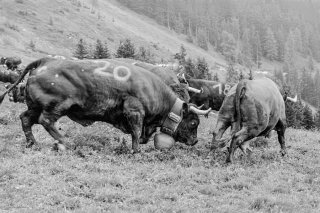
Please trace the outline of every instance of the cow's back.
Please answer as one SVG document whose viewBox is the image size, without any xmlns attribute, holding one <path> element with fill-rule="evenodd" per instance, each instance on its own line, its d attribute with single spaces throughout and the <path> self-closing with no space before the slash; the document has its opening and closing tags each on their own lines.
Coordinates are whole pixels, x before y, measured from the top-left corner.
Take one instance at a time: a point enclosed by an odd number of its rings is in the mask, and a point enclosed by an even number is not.
<svg viewBox="0 0 320 213">
<path fill-rule="evenodd" d="M 262 79 L 250 80 L 244 80 L 246 89 L 244 98 L 241 102 L 241 112 L 243 121 L 251 128 L 259 128 L 262 134 L 263 135 L 268 132 L 275 127 L 279 120 L 285 121 L 285 107 L 283 99 L 277 86 L 273 81 L 267 78 L 260 78 Z"/>
</svg>

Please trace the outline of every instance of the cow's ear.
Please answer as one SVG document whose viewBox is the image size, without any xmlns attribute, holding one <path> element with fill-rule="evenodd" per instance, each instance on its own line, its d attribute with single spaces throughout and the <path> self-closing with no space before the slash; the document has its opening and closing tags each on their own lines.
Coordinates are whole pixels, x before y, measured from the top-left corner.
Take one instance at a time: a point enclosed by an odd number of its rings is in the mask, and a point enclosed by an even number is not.
<svg viewBox="0 0 320 213">
<path fill-rule="evenodd" d="M 183 114 L 187 114 L 189 111 L 189 105 L 188 104 L 184 102 L 182 106 Z"/>
</svg>

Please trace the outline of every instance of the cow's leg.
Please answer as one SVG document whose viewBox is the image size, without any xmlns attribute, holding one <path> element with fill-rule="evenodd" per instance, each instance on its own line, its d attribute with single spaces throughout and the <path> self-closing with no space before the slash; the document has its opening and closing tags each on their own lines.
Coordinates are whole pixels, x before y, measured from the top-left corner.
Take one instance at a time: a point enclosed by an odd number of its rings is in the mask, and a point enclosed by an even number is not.
<svg viewBox="0 0 320 213">
<path fill-rule="evenodd" d="M 156 131 L 156 127 L 150 126 L 152 127 L 148 127 L 144 126 L 143 128 L 142 135 L 140 140 L 140 144 L 146 144 L 149 140 L 152 134 Z"/>
<path fill-rule="evenodd" d="M 234 158 L 234 153 L 236 149 L 240 146 L 241 150 L 243 148 L 244 149 L 248 147 L 248 140 L 249 140 L 257 136 L 258 135 L 258 131 L 255 129 L 247 130 L 249 129 L 245 127 L 243 128 L 233 136 L 229 149 L 229 153 L 226 160 L 227 163 L 232 163 Z M 241 145 L 243 145 L 243 146 L 241 149 Z"/>
<path fill-rule="evenodd" d="M 249 141 L 244 141 L 244 142 L 240 144 L 240 148 L 242 152 L 246 155 L 250 155 L 252 153 L 252 149 L 250 147 L 250 141 L 248 140 Z"/>
<path fill-rule="evenodd" d="M 281 149 L 280 152 L 282 156 L 285 156 L 287 154 L 285 142 L 285 137 L 284 137 L 286 126 L 285 122 L 284 122 L 281 120 L 279 120 L 276 126 L 276 130 L 278 135 L 278 140 L 280 144 Z"/>
<path fill-rule="evenodd" d="M 56 129 L 55 124 L 57 121 L 61 116 L 61 115 L 51 113 L 44 111 L 43 111 L 40 116 L 39 118 L 39 122 L 46 130 L 58 143 L 55 143 L 54 147 L 54 150 L 59 150 L 63 151 L 66 150 L 64 137 L 60 134 L 58 130 Z"/>
<path fill-rule="evenodd" d="M 143 106 L 141 103 L 137 98 L 131 97 L 127 99 L 126 99 L 124 103 L 124 113 L 127 119 L 130 128 L 132 139 L 132 153 L 137 153 L 140 151 L 139 148 L 139 144 L 142 133 L 144 114 Z"/>
<path fill-rule="evenodd" d="M 37 143 L 32 132 L 32 126 L 37 123 L 38 123 L 38 119 L 40 114 L 40 111 L 27 109 L 29 110 L 22 113 L 21 114 L 20 116 L 22 127 L 23 130 L 26 138 L 27 143 L 26 146 L 28 148 L 32 147 L 33 145 Z"/>
</svg>

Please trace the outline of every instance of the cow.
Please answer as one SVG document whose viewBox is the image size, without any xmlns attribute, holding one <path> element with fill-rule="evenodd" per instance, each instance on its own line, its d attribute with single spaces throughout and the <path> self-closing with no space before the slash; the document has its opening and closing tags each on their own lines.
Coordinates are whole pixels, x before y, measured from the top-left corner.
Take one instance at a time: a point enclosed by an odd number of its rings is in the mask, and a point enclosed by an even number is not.
<svg viewBox="0 0 320 213">
<path fill-rule="evenodd" d="M 65 138 L 55 129 L 55 124 L 60 117 L 66 116 L 84 126 L 89 125 L 96 121 L 108 122 L 132 137 L 132 153 L 139 153 L 139 143 L 147 143 L 152 134 L 156 131 L 156 127 L 161 127 L 162 132 L 187 145 L 193 146 L 198 142 L 197 135 L 197 130 L 199 123 L 199 115 L 206 115 L 211 110 L 202 110 L 181 100 L 172 91 L 159 77 L 144 69 L 133 65 L 113 60 L 65 60 L 50 58 L 42 58 L 29 64 L 18 79 L 0 98 L 0 104 L 6 95 L 19 84 L 25 75 L 29 73 L 24 92 L 26 104 L 28 109 L 20 115 L 22 126 L 27 142 L 27 147 L 33 146 L 36 142 L 32 130 L 33 124 L 41 124 L 56 141 L 54 148 L 58 150 L 65 150 Z"/>
<path fill-rule="evenodd" d="M 229 91 L 231 87 L 231 84 L 221 83 L 220 82 L 201 79 L 186 79 L 185 75 L 183 74 L 177 74 L 178 78 L 181 83 L 185 83 L 189 85 L 189 87 L 191 87 L 200 90 L 200 93 L 194 93 L 193 91 L 189 91 L 190 99 L 190 103 L 192 103 L 198 105 L 203 105 L 203 108 L 206 109 L 210 108 L 214 110 L 219 111 L 220 108 L 226 95 Z"/>
<path fill-rule="evenodd" d="M 284 136 L 286 127 L 285 100 L 296 101 L 296 98 L 284 97 L 281 94 L 277 85 L 270 78 L 259 78 L 261 79 L 249 80 L 243 80 L 232 88 L 231 89 L 224 100 L 218 115 L 218 119 L 215 128 L 211 133 L 213 134 L 212 147 L 214 149 L 225 147 L 230 138 L 222 138 L 223 135 L 227 128 L 231 126 L 231 143 L 228 149 L 229 153 L 226 160 L 228 163 L 233 161 L 235 150 L 239 147 L 247 155 L 247 151 L 251 151 L 248 140 L 252 139 L 259 136 L 263 136 L 268 137 L 271 130 L 276 130 L 278 135 L 278 140 L 280 144 L 282 156 L 286 155 L 286 149 Z"/>
<path fill-rule="evenodd" d="M 1 57 L 0 60 L 0 65 L 6 65 L 7 69 L 12 70 L 13 70 L 17 69 L 19 64 L 21 64 L 21 62 L 22 62 L 20 58 L 16 57 Z"/>
</svg>

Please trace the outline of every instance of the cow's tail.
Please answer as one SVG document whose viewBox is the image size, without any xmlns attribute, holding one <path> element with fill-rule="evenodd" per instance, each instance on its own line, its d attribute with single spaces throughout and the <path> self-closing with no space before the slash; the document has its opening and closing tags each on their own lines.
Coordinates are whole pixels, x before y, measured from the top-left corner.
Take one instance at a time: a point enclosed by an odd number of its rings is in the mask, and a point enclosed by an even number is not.
<svg viewBox="0 0 320 213">
<path fill-rule="evenodd" d="M 246 81 L 240 81 L 237 86 L 236 91 L 234 102 L 235 106 L 236 115 L 236 119 L 235 132 L 239 131 L 241 127 L 241 111 L 240 106 L 241 100 L 244 95 L 246 91 Z"/>
<path fill-rule="evenodd" d="M 13 89 L 24 79 L 25 75 L 29 73 L 30 71 L 35 69 L 42 65 L 42 64 L 48 60 L 47 58 L 43 58 L 38 60 L 37 60 L 29 64 L 24 70 L 19 77 L 17 81 L 4 92 L 0 97 L 0 105 L 3 101 L 5 96 Z"/>
</svg>

